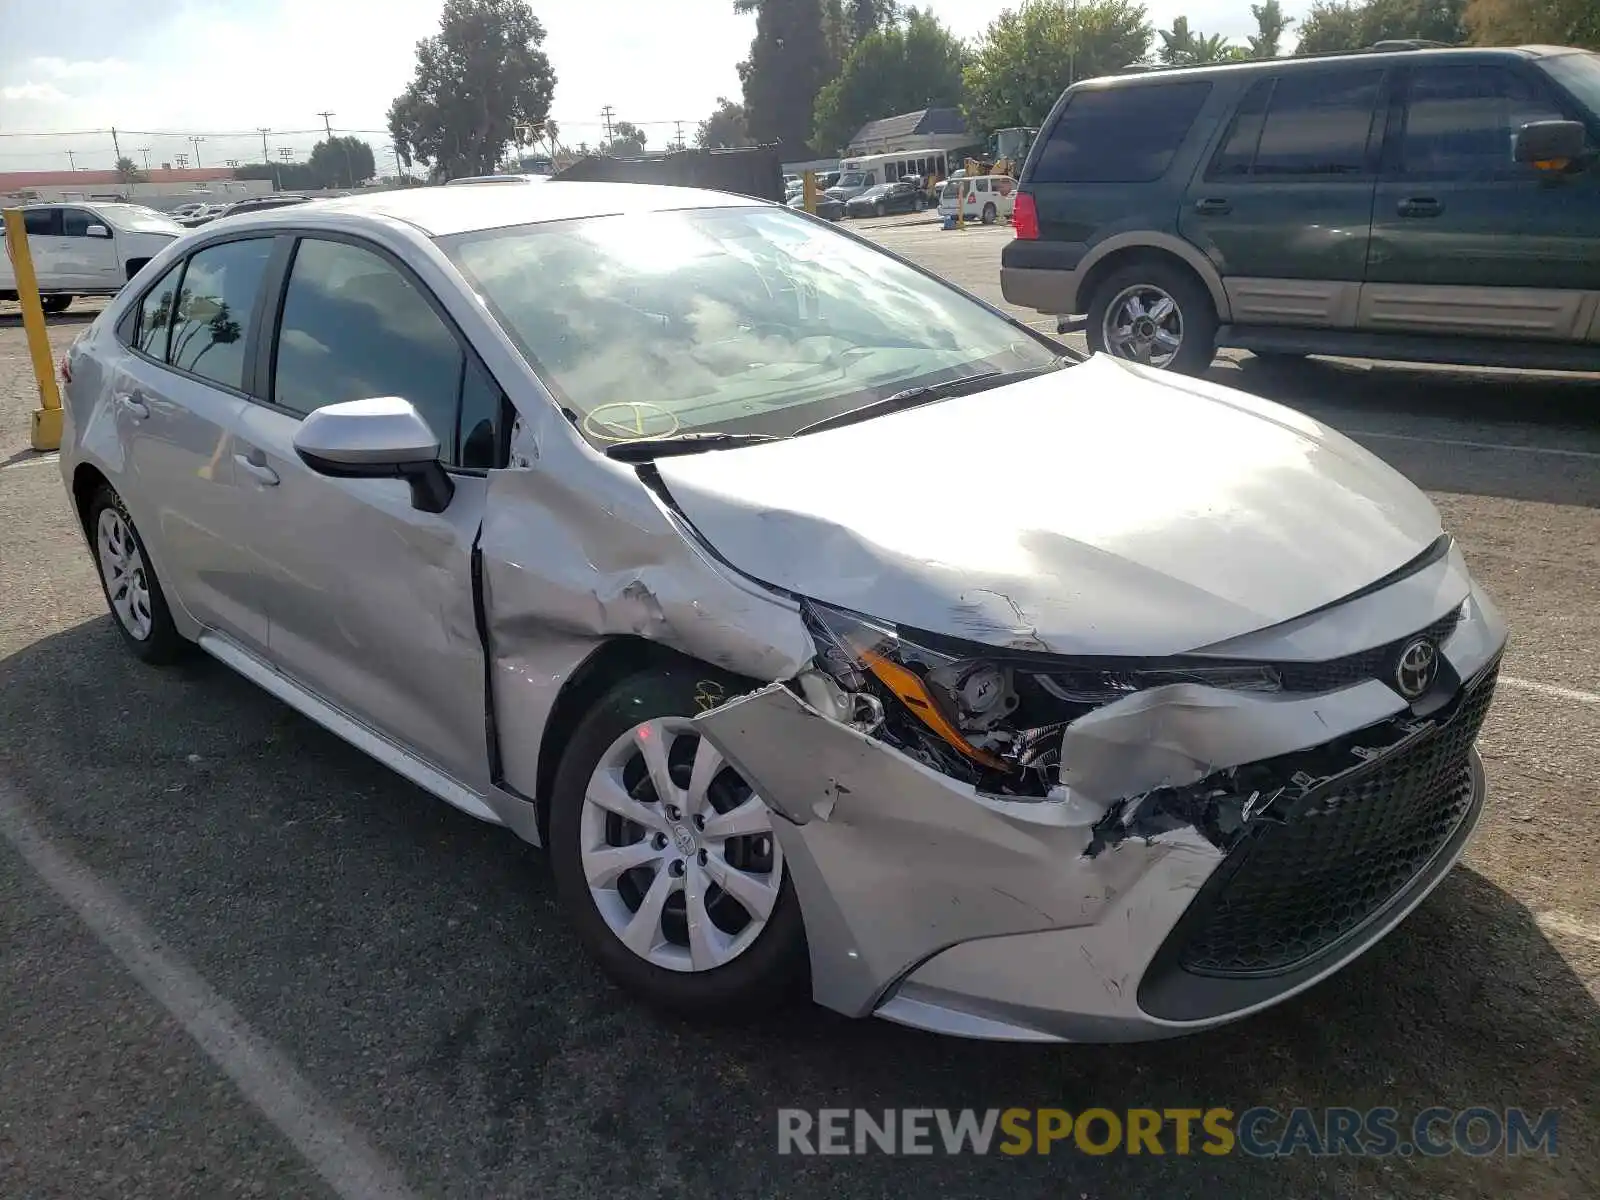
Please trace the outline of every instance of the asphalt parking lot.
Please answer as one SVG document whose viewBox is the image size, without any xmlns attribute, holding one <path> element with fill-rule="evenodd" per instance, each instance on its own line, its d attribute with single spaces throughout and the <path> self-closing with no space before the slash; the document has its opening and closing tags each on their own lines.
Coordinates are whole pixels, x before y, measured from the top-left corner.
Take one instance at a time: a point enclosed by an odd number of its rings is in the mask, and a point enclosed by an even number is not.
<svg viewBox="0 0 1600 1200">
<path fill-rule="evenodd" d="M 589 1196 L 1088 1197 L 1591 1197 L 1600 1193 L 1600 693 L 1600 383 L 1592 379 L 1315 361 L 1273 367 L 1242 354 L 1217 362 L 1213 378 L 1293 405 L 1353 435 L 1428 490 L 1514 630 L 1498 697 L 1481 742 L 1491 784 L 1490 810 L 1461 867 L 1382 945 L 1335 979 L 1255 1019 L 1201 1037 L 1130 1047 L 1021 1047 L 942 1040 L 878 1022 L 848 1022 L 806 1005 L 755 1025 L 721 1030 L 675 1023 L 633 1006 L 590 967 L 560 919 L 539 853 L 436 802 L 211 662 L 154 671 L 122 652 L 52 463 L 25 448 L 35 393 L 15 306 L 0 306 L 0 1004 L 0 1196 L 33 1197 Z M 1354 1106 L 1559 1109 L 1555 1158 L 1294 1158 L 1107 1156 L 794 1158 L 776 1155 L 777 1108 Z M 997 303 L 1001 228 L 946 232 L 929 222 L 893 218 L 850 225 Z M 974 463 L 960 494 L 1003 506 L 1005 464 Z M 93 309 L 87 304 L 52 322 L 57 357 Z M 1127 463 L 1127 487 L 1143 487 L 1138 462 Z"/>
</svg>

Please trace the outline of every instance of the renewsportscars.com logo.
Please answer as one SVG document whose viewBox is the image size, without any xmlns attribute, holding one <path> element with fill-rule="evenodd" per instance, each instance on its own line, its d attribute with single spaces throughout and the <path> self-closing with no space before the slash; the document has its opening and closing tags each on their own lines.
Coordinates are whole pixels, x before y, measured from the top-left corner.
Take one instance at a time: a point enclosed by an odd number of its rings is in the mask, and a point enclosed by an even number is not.
<svg viewBox="0 0 1600 1200">
<path fill-rule="evenodd" d="M 1518 1109 L 1428 1107 L 1407 1119 L 1395 1108 L 1297 1107 L 1285 1112 L 1262 1106 L 1239 1111 L 1218 1106 L 1206 1108 L 1126 1109 L 1089 1108 L 1076 1112 L 1060 1108 L 953 1109 L 780 1109 L 777 1113 L 778 1152 L 783 1155 L 1051 1154 L 1053 1150 L 1091 1155 L 1244 1155 L 1263 1158 L 1296 1156 L 1435 1157 L 1459 1153 L 1479 1157 L 1496 1154 L 1556 1156 L 1559 1112 L 1547 1109 L 1535 1115 Z"/>
</svg>

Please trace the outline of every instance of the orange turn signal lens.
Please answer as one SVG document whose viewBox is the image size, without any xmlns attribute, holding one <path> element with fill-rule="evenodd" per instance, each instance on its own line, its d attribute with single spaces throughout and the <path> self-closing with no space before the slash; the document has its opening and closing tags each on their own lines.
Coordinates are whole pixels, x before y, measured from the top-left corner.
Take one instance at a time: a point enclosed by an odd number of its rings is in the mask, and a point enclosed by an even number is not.
<svg viewBox="0 0 1600 1200">
<path fill-rule="evenodd" d="M 967 758 L 993 769 L 1008 770 L 1007 764 L 997 757 L 972 745 L 944 715 L 930 697 L 922 680 L 913 672 L 870 650 L 859 650 L 860 657 L 872 674 L 900 700 L 905 707 L 940 737 Z"/>
</svg>

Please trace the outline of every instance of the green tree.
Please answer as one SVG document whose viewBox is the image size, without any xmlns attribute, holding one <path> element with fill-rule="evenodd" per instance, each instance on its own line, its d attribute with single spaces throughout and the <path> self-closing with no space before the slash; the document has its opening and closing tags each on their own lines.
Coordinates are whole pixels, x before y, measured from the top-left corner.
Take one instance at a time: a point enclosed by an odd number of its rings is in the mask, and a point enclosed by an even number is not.
<svg viewBox="0 0 1600 1200">
<path fill-rule="evenodd" d="M 1317 0 L 1301 23 L 1300 36 L 1297 51 L 1303 53 L 1342 52 L 1359 49 L 1365 44 L 1362 40 L 1362 8 L 1346 0 Z"/>
<path fill-rule="evenodd" d="M 1464 19 L 1474 42 L 1485 45 L 1542 44 L 1572 46 L 1600 50 L 1600 5 L 1592 0 L 1470 0 Z"/>
<path fill-rule="evenodd" d="M 1174 19 L 1173 29 L 1157 31 L 1163 43 L 1157 53 L 1159 61 L 1165 64 L 1178 66 L 1199 65 L 1237 60 L 1248 56 L 1242 49 L 1231 45 L 1223 35 L 1207 35 L 1189 28 L 1187 17 L 1180 16 Z"/>
<path fill-rule="evenodd" d="M 1298 50 L 1303 53 L 1338 52 L 1361 49 L 1386 40 L 1419 39 L 1454 44 L 1466 41 L 1465 13 L 1467 0 L 1366 0 L 1360 3 L 1349 0 L 1317 0 L 1302 22 Z"/>
<path fill-rule="evenodd" d="M 639 127 L 628 121 L 619 121 L 613 125 L 611 139 L 603 152 L 617 156 L 637 156 L 643 153 L 648 137 Z"/>
<path fill-rule="evenodd" d="M 516 138 L 517 125 L 538 124 L 547 119 L 556 79 L 547 55 L 540 48 L 546 32 L 524 0 L 446 0 L 438 33 L 417 43 L 414 79 L 389 107 L 388 126 L 399 160 L 408 167 L 414 161 L 431 166 L 434 178 L 490 173 Z"/>
<path fill-rule="evenodd" d="M 1074 81 L 1111 73 L 1145 58 L 1154 34 L 1143 5 L 1129 0 L 1086 0 L 1070 11 L 1058 0 L 1024 0 L 1018 8 L 1004 10 L 989 27 L 974 52 L 964 73 L 967 118 L 974 130 L 988 131 L 1013 126 L 1039 126 L 1063 90 Z"/>
<path fill-rule="evenodd" d="M 695 143 L 698 147 L 705 149 L 745 147 L 752 144 L 748 134 L 744 106 L 725 97 L 719 97 L 716 108 L 708 118 L 700 122 L 697 128 Z"/>
<path fill-rule="evenodd" d="M 828 32 L 828 7 L 823 0 L 735 0 L 735 11 L 756 13 L 756 32 L 748 59 L 739 65 L 749 135 L 760 143 L 777 143 L 787 157 L 797 157 L 807 152 L 817 95 L 838 71 L 838 45 Z"/>
<path fill-rule="evenodd" d="M 376 175 L 374 153 L 369 143 L 356 136 L 337 136 L 318 142 L 312 149 L 307 166 L 313 181 L 311 186 L 319 188 L 355 187 Z"/>
<path fill-rule="evenodd" d="M 813 145 L 821 154 L 841 150 L 867 121 L 928 107 L 956 107 L 962 102 L 965 53 L 962 43 L 931 14 L 911 9 L 905 21 L 867 34 L 850 52 L 838 78 L 822 89 L 816 101 Z"/>
<path fill-rule="evenodd" d="M 1273 58 L 1279 55 L 1283 35 L 1294 22 L 1292 18 L 1285 17 L 1279 0 L 1265 0 L 1264 4 L 1253 4 L 1249 7 L 1258 27 L 1258 34 L 1247 37 L 1250 57 L 1257 59 Z"/>
<path fill-rule="evenodd" d="M 132 158 L 124 156 L 117 159 L 115 165 L 115 171 L 120 182 L 128 183 L 143 182 L 146 177 Z"/>
<path fill-rule="evenodd" d="M 847 30 L 850 44 L 859 43 L 873 33 L 896 24 L 899 13 L 897 0 L 850 0 L 847 11 Z"/>
</svg>

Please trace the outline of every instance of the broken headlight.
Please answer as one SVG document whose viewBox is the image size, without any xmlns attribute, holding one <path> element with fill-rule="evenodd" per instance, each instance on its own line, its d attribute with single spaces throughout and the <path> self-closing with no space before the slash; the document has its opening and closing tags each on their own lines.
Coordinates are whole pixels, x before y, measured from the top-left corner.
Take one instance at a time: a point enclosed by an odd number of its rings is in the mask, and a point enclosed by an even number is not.
<svg viewBox="0 0 1600 1200">
<path fill-rule="evenodd" d="M 895 626 L 809 601 L 801 609 L 818 648 L 816 666 L 843 692 L 835 711 L 855 712 L 855 701 L 864 701 L 872 732 L 945 773 L 1012 794 L 1044 795 L 1058 779 L 1061 735 L 1069 723 L 1095 708 L 1149 688 L 1186 681 L 1233 690 L 1276 691 L 1282 686 L 1271 666 L 1250 664 L 1166 664 L 1108 660 L 1106 665 L 978 646 L 935 649 L 902 635 Z"/>
</svg>

